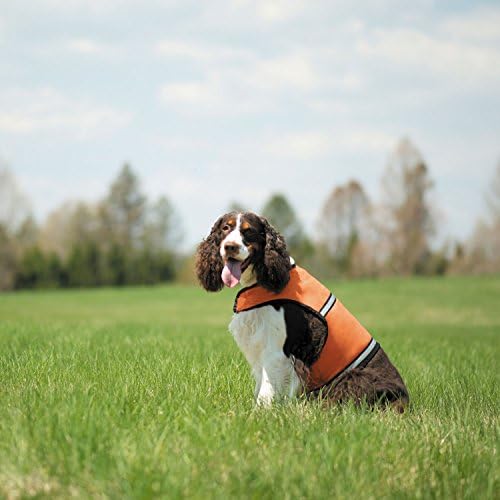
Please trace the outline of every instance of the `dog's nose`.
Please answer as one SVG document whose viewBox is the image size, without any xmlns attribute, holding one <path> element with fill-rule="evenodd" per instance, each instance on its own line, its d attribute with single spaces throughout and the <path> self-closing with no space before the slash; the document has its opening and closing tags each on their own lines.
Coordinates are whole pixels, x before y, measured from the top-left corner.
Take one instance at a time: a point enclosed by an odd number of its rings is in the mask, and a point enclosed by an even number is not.
<svg viewBox="0 0 500 500">
<path fill-rule="evenodd" d="M 224 249 L 226 253 L 227 254 L 234 254 L 238 253 L 240 246 L 237 244 L 233 242 L 228 242 L 224 244 Z"/>
</svg>

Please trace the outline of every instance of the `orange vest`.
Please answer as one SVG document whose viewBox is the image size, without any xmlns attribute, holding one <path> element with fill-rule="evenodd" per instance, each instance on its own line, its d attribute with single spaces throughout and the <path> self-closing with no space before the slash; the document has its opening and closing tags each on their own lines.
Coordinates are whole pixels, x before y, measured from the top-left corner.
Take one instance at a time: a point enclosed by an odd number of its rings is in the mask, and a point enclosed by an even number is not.
<svg viewBox="0 0 500 500">
<path fill-rule="evenodd" d="M 295 266 L 290 272 L 290 280 L 284 289 L 279 293 L 272 292 L 258 285 L 254 285 L 240 290 L 235 299 L 234 312 L 238 313 L 273 303 L 286 301 L 296 303 L 319 316 L 327 324 L 327 338 L 318 359 L 311 365 L 309 378 L 306 389 L 310 391 L 318 389 L 343 372 L 357 366 L 373 352 L 377 344 L 370 334 L 359 322 L 327 288 L 302 268 Z"/>
</svg>

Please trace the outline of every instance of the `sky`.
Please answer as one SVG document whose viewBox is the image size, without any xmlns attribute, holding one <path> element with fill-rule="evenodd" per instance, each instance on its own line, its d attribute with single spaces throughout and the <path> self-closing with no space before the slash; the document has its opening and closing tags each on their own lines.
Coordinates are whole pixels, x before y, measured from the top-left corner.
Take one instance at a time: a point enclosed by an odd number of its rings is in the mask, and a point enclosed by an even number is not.
<svg viewBox="0 0 500 500">
<path fill-rule="evenodd" d="M 143 191 L 152 198 L 165 194 L 174 205 L 183 223 L 186 249 L 205 236 L 214 220 L 234 201 L 257 212 L 272 193 L 281 192 L 288 197 L 309 234 L 314 237 L 322 205 L 334 186 L 358 178 L 375 203 L 381 196 L 380 178 L 400 138 L 407 136 L 420 151 L 436 184 L 431 197 L 437 208 L 439 239 L 466 238 L 485 209 L 484 195 L 500 157 L 500 3 L 494 2 L 416 0 L 412 2 L 356 0 L 215 0 L 203 2 L 187 0 L 0 0 L 0 161 L 14 173 L 40 221 L 68 198 L 93 202 L 103 197 L 124 162 L 129 162 L 141 179 Z"/>
</svg>

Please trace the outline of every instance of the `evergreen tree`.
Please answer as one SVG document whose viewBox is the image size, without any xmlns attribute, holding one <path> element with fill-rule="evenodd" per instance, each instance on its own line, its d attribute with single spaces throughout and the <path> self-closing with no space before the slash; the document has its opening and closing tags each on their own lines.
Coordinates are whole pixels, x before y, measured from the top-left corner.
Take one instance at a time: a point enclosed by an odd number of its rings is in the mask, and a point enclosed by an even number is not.
<svg viewBox="0 0 500 500">
<path fill-rule="evenodd" d="M 108 196 L 103 202 L 102 211 L 106 233 L 110 236 L 112 241 L 122 246 L 127 249 L 131 249 L 138 246 L 143 232 L 143 228 L 146 206 L 146 197 L 141 193 L 138 178 L 129 165 L 125 164 L 112 184 Z"/>
<path fill-rule="evenodd" d="M 113 243 L 107 253 L 105 261 L 106 276 L 105 281 L 108 284 L 115 286 L 122 286 L 127 284 L 127 256 L 124 248 L 116 243 Z"/>
<path fill-rule="evenodd" d="M 301 261 L 312 254 L 313 250 L 313 246 L 307 237 L 297 216 L 292 206 L 284 195 L 279 193 L 271 196 L 262 209 L 261 213 L 284 237 L 290 254 L 298 261 Z"/>
<path fill-rule="evenodd" d="M 16 276 L 15 288 L 35 288 L 45 286 L 49 281 L 49 274 L 47 262 L 44 255 L 38 246 L 34 246 L 24 251 L 18 265 L 18 270 Z"/>
<path fill-rule="evenodd" d="M 67 277 L 69 286 L 77 287 L 96 286 L 100 285 L 102 280 L 101 263 L 101 254 L 98 245 L 94 242 L 85 242 L 74 245 L 68 258 L 67 265 Z"/>
</svg>

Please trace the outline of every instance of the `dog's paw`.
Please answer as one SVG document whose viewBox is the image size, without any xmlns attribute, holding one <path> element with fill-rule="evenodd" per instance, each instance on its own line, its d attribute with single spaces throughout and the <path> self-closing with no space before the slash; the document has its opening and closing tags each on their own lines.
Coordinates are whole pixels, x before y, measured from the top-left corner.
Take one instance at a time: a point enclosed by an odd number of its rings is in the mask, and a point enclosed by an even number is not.
<svg viewBox="0 0 500 500">
<path fill-rule="evenodd" d="M 256 407 L 261 408 L 267 408 L 271 406 L 273 401 L 273 397 L 272 394 L 259 394 L 256 399 Z"/>
</svg>

